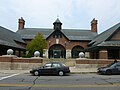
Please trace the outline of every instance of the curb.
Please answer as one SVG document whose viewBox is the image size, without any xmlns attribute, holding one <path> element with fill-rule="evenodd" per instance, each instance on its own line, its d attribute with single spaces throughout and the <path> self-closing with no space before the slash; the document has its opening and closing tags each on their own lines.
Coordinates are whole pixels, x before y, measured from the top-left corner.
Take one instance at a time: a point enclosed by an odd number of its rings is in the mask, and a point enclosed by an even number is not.
<svg viewBox="0 0 120 90">
<path fill-rule="evenodd" d="M 97 74 L 97 72 L 70 72 L 70 74 Z"/>
</svg>

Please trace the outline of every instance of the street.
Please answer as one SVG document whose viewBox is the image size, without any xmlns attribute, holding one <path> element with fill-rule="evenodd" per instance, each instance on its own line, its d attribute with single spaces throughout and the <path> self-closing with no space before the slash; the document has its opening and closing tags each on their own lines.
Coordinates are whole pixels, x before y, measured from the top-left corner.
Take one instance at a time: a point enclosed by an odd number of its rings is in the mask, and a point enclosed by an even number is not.
<svg viewBox="0 0 120 90">
<path fill-rule="evenodd" d="M 15 73 L 10 74 L 6 73 L 0 73 L 0 90 L 120 90 L 120 75 L 98 75 L 94 73 L 95 74 L 71 74 L 64 76 L 33 76 L 31 74 L 27 73 L 21 73 L 23 74 Z"/>
</svg>

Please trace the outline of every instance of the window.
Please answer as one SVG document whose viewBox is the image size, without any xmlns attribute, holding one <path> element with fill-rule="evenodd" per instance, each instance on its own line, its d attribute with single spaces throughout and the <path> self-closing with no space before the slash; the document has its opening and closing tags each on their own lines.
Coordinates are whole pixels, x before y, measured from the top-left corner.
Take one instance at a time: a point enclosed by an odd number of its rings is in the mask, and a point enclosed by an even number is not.
<svg viewBox="0 0 120 90">
<path fill-rule="evenodd" d="M 61 66 L 59 64 L 55 63 L 51 66 L 54 68 L 59 68 Z"/>
<path fill-rule="evenodd" d="M 55 33 L 54 31 L 53 38 L 62 38 L 62 33 L 60 31 L 56 31 Z"/>
<path fill-rule="evenodd" d="M 116 68 L 120 68 L 120 65 L 116 65 Z"/>
<path fill-rule="evenodd" d="M 44 68 L 51 68 L 51 63 L 49 63 L 45 65 Z"/>
<path fill-rule="evenodd" d="M 53 64 L 52 67 L 54 68 L 58 67 L 58 64 Z"/>
<path fill-rule="evenodd" d="M 61 67 L 59 63 L 58 66 L 59 67 Z"/>
<path fill-rule="evenodd" d="M 120 63 L 117 63 L 116 66 L 116 68 L 120 68 Z"/>
</svg>

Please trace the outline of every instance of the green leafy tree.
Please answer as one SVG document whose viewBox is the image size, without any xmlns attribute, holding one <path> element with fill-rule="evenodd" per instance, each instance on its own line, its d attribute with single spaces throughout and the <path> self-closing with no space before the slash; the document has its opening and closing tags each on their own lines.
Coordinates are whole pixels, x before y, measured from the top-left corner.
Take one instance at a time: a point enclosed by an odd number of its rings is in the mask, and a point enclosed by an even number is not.
<svg viewBox="0 0 120 90">
<path fill-rule="evenodd" d="M 43 49 L 46 49 L 47 47 L 47 42 L 41 33 L 38 33 L 35 37 L 31 42 L 27 44 L 27 50 L 29 51 L 27 56 L 31 57 L 32 56 L 33 56 L 35 51 L 39 51 L 40 52 L 40 56 L 44 55 L 43 54 Z"/>
</svg>

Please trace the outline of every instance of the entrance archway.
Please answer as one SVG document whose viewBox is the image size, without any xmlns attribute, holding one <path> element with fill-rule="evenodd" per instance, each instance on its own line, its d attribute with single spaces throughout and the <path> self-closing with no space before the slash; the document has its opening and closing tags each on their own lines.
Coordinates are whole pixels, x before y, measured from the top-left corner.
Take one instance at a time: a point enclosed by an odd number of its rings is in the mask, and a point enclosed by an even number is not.
<svg viewBox="0 0 120 90">
<path fill-rule="evenodd" d="M 57 44 L 53 45 L 49 48 L 48 55 L 49 58 L 66 58 L 66 52 L 65 48 L 61 45 L 60 44 Z"/>
<path fill-rule="evenodd" d="M 72 54 L 72 58 L 78 58 L 79 57 L 79 53 L 84 49 L 82 46 L 74 46 L 71 53 Z"/>
</svg>

